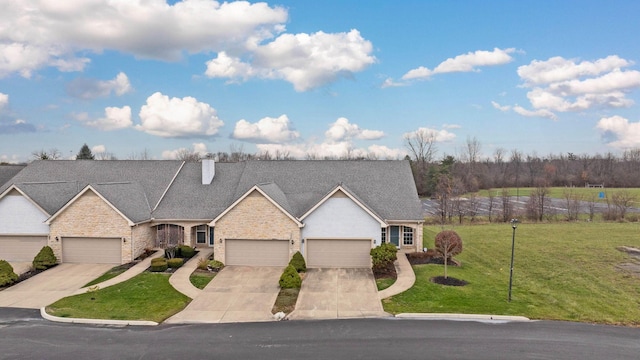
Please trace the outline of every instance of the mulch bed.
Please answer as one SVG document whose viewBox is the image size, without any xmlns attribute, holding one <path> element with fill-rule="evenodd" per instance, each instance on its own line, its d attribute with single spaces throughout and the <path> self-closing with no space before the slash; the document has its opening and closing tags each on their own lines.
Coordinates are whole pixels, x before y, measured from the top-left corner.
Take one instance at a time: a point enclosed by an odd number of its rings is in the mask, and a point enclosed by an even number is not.
<svg viewBox="0 0 640 360">
<path fill-rule="evenodd" d="M 434 264 L 444 265 L 444 258 L 438 254 L 435 250 L 431 249 L 425 252 L 421 252 L 407 253 L 406 255 L 408 260 L 411 265 Z M 460 264 L 457 260 L 450 258 L 447 264 L 451 266 L 460 266 Z"/>
<path fill-rule="evenodd" d="M 451 277 L 438 276 L 430 279 L 431 282 L 442 285 L 451 286 L 464 286 L 468 284 L 466 281 Z"/>
<path fill-rule="evenodd" d="M 375 268 L 374 267 L 373 272 L 375 279 L 389 278 L 393 279 L 397 279 L 397 273 L 395 267 L 392 262 L 392 264 L 391 264 L 385 268 Z"/>
</svg>

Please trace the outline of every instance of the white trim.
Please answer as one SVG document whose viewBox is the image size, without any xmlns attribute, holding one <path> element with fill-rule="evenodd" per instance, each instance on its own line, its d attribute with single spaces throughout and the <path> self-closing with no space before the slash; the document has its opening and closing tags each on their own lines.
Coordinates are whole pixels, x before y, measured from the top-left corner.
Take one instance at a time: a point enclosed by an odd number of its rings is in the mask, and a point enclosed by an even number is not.
<svg viewBox="0 0 640 360">
<path fill-rule="evenodd" d="M 155 211 L 160 204 L 166 194 L 169 190 L 173 184 L 173 183 L 179 174 L 186 162 L 187 161 L 183 161 L 180 167 L 177 171 L 168 185 L 161 196 L 157 203 L 151 211 L 151 212 Z"/>
<path fill-rule="evenodd" d="M 209 223 L 209 226 L 214 226 L 217 221 L 225 215 L 247 197 L 254 191 L 258 191 L 262 195 L 274 205 L 282 212 L 293 221 L 297 224 L 300 229 L 305 225 L 299 220 L 293 216 L 283 208 L 256 185 L 255 185 L 232 204 L 227 208 L 219 215 Z"/>
<path fill-rule="evenodd" d="M 318 208 L 325 202 L 330 198 L 337 192 L 340 191 L 344 194 L 355 203 L 380 224 L 381 227 L 386 227 L 387 223 L 376 215 L 371 211 L 340 185 L 337 186 L 337 187 L 324 197 L 315 205 L 300 218 L 301 222 L 302 221 Z"/>
<path fill-rule="evenodd" d="M 15 185 L 11 185 L 10 187 L 1 194 L 0 195 L 0 200 L 10 193 L 12 191 L 10 190 L 15 190 L 19 193 L 31 203 L 38 209 L 48 217 L 52 215 L 47 212 L 32 199 L 25 193 L 17 187 Z"/>
<path fill-rule="evenodd" d="M 110 207 L 124 219 L 126 220 L 129 226 L 137 225 L 124 215 L 124 214 L 105 198 L 96 190 L 90 185 L 87 185 L 86 187 L 70 200 L 60 209 L 45 221 L 46 224 L 50 225 L 52 220 L 56 218 L 56 217 L 67 209 L 67 208 L 88 191 L 90 190 L 106 203 Z"/>
</svg>

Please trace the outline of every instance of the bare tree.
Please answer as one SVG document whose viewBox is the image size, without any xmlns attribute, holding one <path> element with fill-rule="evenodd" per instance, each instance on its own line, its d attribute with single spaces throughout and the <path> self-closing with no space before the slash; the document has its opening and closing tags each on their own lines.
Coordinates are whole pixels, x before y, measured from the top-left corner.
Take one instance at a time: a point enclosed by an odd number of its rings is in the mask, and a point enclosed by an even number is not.
<svg viewBox="0 0 640 360">
<path fill-rule="evenodd" d="M 425 128 L 421 128 L 413 132 L 409 133 L 405 135 L 404 140 L 405 145 L 414 161 L 413 168 L 414 179 L 419 193 L 423 194 L 427 192 L 428 184 L 428 166 L 432 161 L 437 151 L 436 142 L 436 133 Z"/>
<path fill-rule="evenodd" d="M 492 221 L 492 216 L 495 203 L 495 196 L 491 189 L 489 189 L 488 192 L 488 202 L 489 200 L 488 207 L 488 219 L 491 224 Z"/>
<path fill-rule="evenodd" d="M 511 198 L 507 189 L 503 188 L 501 192 L 502 208 L 502 214 L 503 222 L 509 222 L 512 217 L 513 209 L 511 201 Z"/>
<path fill-rule="evenodd" d="M 95 160 L 117 160 L 117 158 L 114 153 L 108 152 L 99 152 L 94 154 Z"/>
<path fill-rule="evenodd" d="M 617 209 L 621 219 L 624 219 L 627 211 L 632 205 L 636 200 L 636 196 L 627 190 L 622 190 L 617 192 L 612 195 L 612 200 L 614 205 Z"/>
<path fill-rule="evenodd" d="M 462 239 L 460 237 L 455 231 L 449 230 L 445 230 L 438 233 L 435 238 L 435 248 L 437 252 L 443 256 L 444 260 L 444 279 L 448 278 L 447 269 L 448 259 L 461 253 L 463 249 Z"/>
<path fill-rule="evenodd" d="M 577 220 L 580 208 L 580 201 L 583 199 L 580 195 L 569 189 L 565 189 L 563 193 L 563 197 L 565 201 L 565 205 L 567 209 L 567 215 L 566 217 L 567 221 L 573 221 Z"/>
<path fill-rule="evenodd" d="M 183 148 L 182 148 L 177 151 L 176 155 L 176 159 L 179 160 L 187 162 L 199 162 L 201 159 L 201 155 L 193 151 Z"/>
<path fill-rule="evenodd" d="M 56 148 L 52 148 L 47 151 L 43 149 L 36 151 L 32 152 L 32 155 L 35 160 L 57 160 L 61 158 L 61 154 L 59 150 Z"/>
<path fill-rule="evenodd" d="M 152 157 L 149 150 L 146 147 L 145 149 L 139 152 L 131 152 L 127 158 L 129 160 L 152 160 Z"/>
</svg>

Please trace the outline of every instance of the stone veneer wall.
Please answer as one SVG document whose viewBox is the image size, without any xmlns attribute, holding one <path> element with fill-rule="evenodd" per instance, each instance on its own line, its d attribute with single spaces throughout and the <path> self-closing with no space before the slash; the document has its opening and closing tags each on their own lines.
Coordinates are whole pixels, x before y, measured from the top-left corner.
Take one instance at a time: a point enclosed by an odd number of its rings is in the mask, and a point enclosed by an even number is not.
<svg viewBox="0 0 640 360">
<path fill-rule="evenodd" d="M 264 239 L 268 240 L 273 239 L 290 239 L 294 241 L 293 245 L 289 244 L 289 256 L 291 257 L 295 252 L 300 250 L 300 245 L 301 231 L 297 224 L 260 193 L 255 190 L 215 223 L 215 238 L 214 253 L 215 259 L 224 262 L 225 260 L 225 239 L 248 239 L 255 240 Z M 223 240 L 221 244 L 220 239 Z"/>
<path fill-rule="evenodd" d="M 62 258 L 62 252 L 61 243 L 54 238 L 71 237 L 118 237 L 125 238 L 127 241 L 122 243 L 122 256 L 121 263 L 127 263 L 133 260 L 131 235 L 132 231 L 126 220 L 98 196 L 92 190 L 86 192 L 53 220 L 50 225 L 49 246 L 53 249 L 54 253 L 59 260 Z"/>
<path fill-rule="evenodd" d="M 144 223 L 132 227 L 132 236 L 133 252 L 132 259 L 136 259 L 140 255 L 142 254 L 145 249 L 153 249 L 155 246 L 155 233 L 156 235 L 155 227 L 153 227 L 148 223 Z"/>
</svg>

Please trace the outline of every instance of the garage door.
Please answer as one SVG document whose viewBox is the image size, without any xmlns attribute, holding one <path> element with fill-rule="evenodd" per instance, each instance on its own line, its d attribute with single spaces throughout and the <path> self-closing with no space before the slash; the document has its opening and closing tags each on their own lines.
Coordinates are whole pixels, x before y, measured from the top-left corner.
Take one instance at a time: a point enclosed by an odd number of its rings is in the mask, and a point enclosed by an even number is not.
<svg viewBox="0 0 640 360">
<path fill-rule="evenodd" d="M 31 262 L 40 250 L 47 245 L 47 236 L 10 236 L 2 235 L 0 238 L 0 259 L 9 261 L 22 262 Z"/>
<path fill-rule="evenodd" d="M 245 240 L 235 239 L 225 241 L 226 265 L 261 266 L 286 266 L 289 261 L 289 240 Z"/>
<path fill-rule="evenodd" d="M 122 259 L 121 254 L 121 238 L 96 238 L 92 237 L 82 238 L 72 238 L 66 237 L 62 239 L 62 263 L 92 263 L 115 264 L 120 264 Z"/>
<path fill-rule="evenodd" d="M 370 254 L 371 246 L 371 240 L 357 239 L 306 239 L 307 266 L 313 268 L 326 267 L 337 268 L 341 267 L 350 268 L 362 268 L 371 266 Z"/>
</svg>

